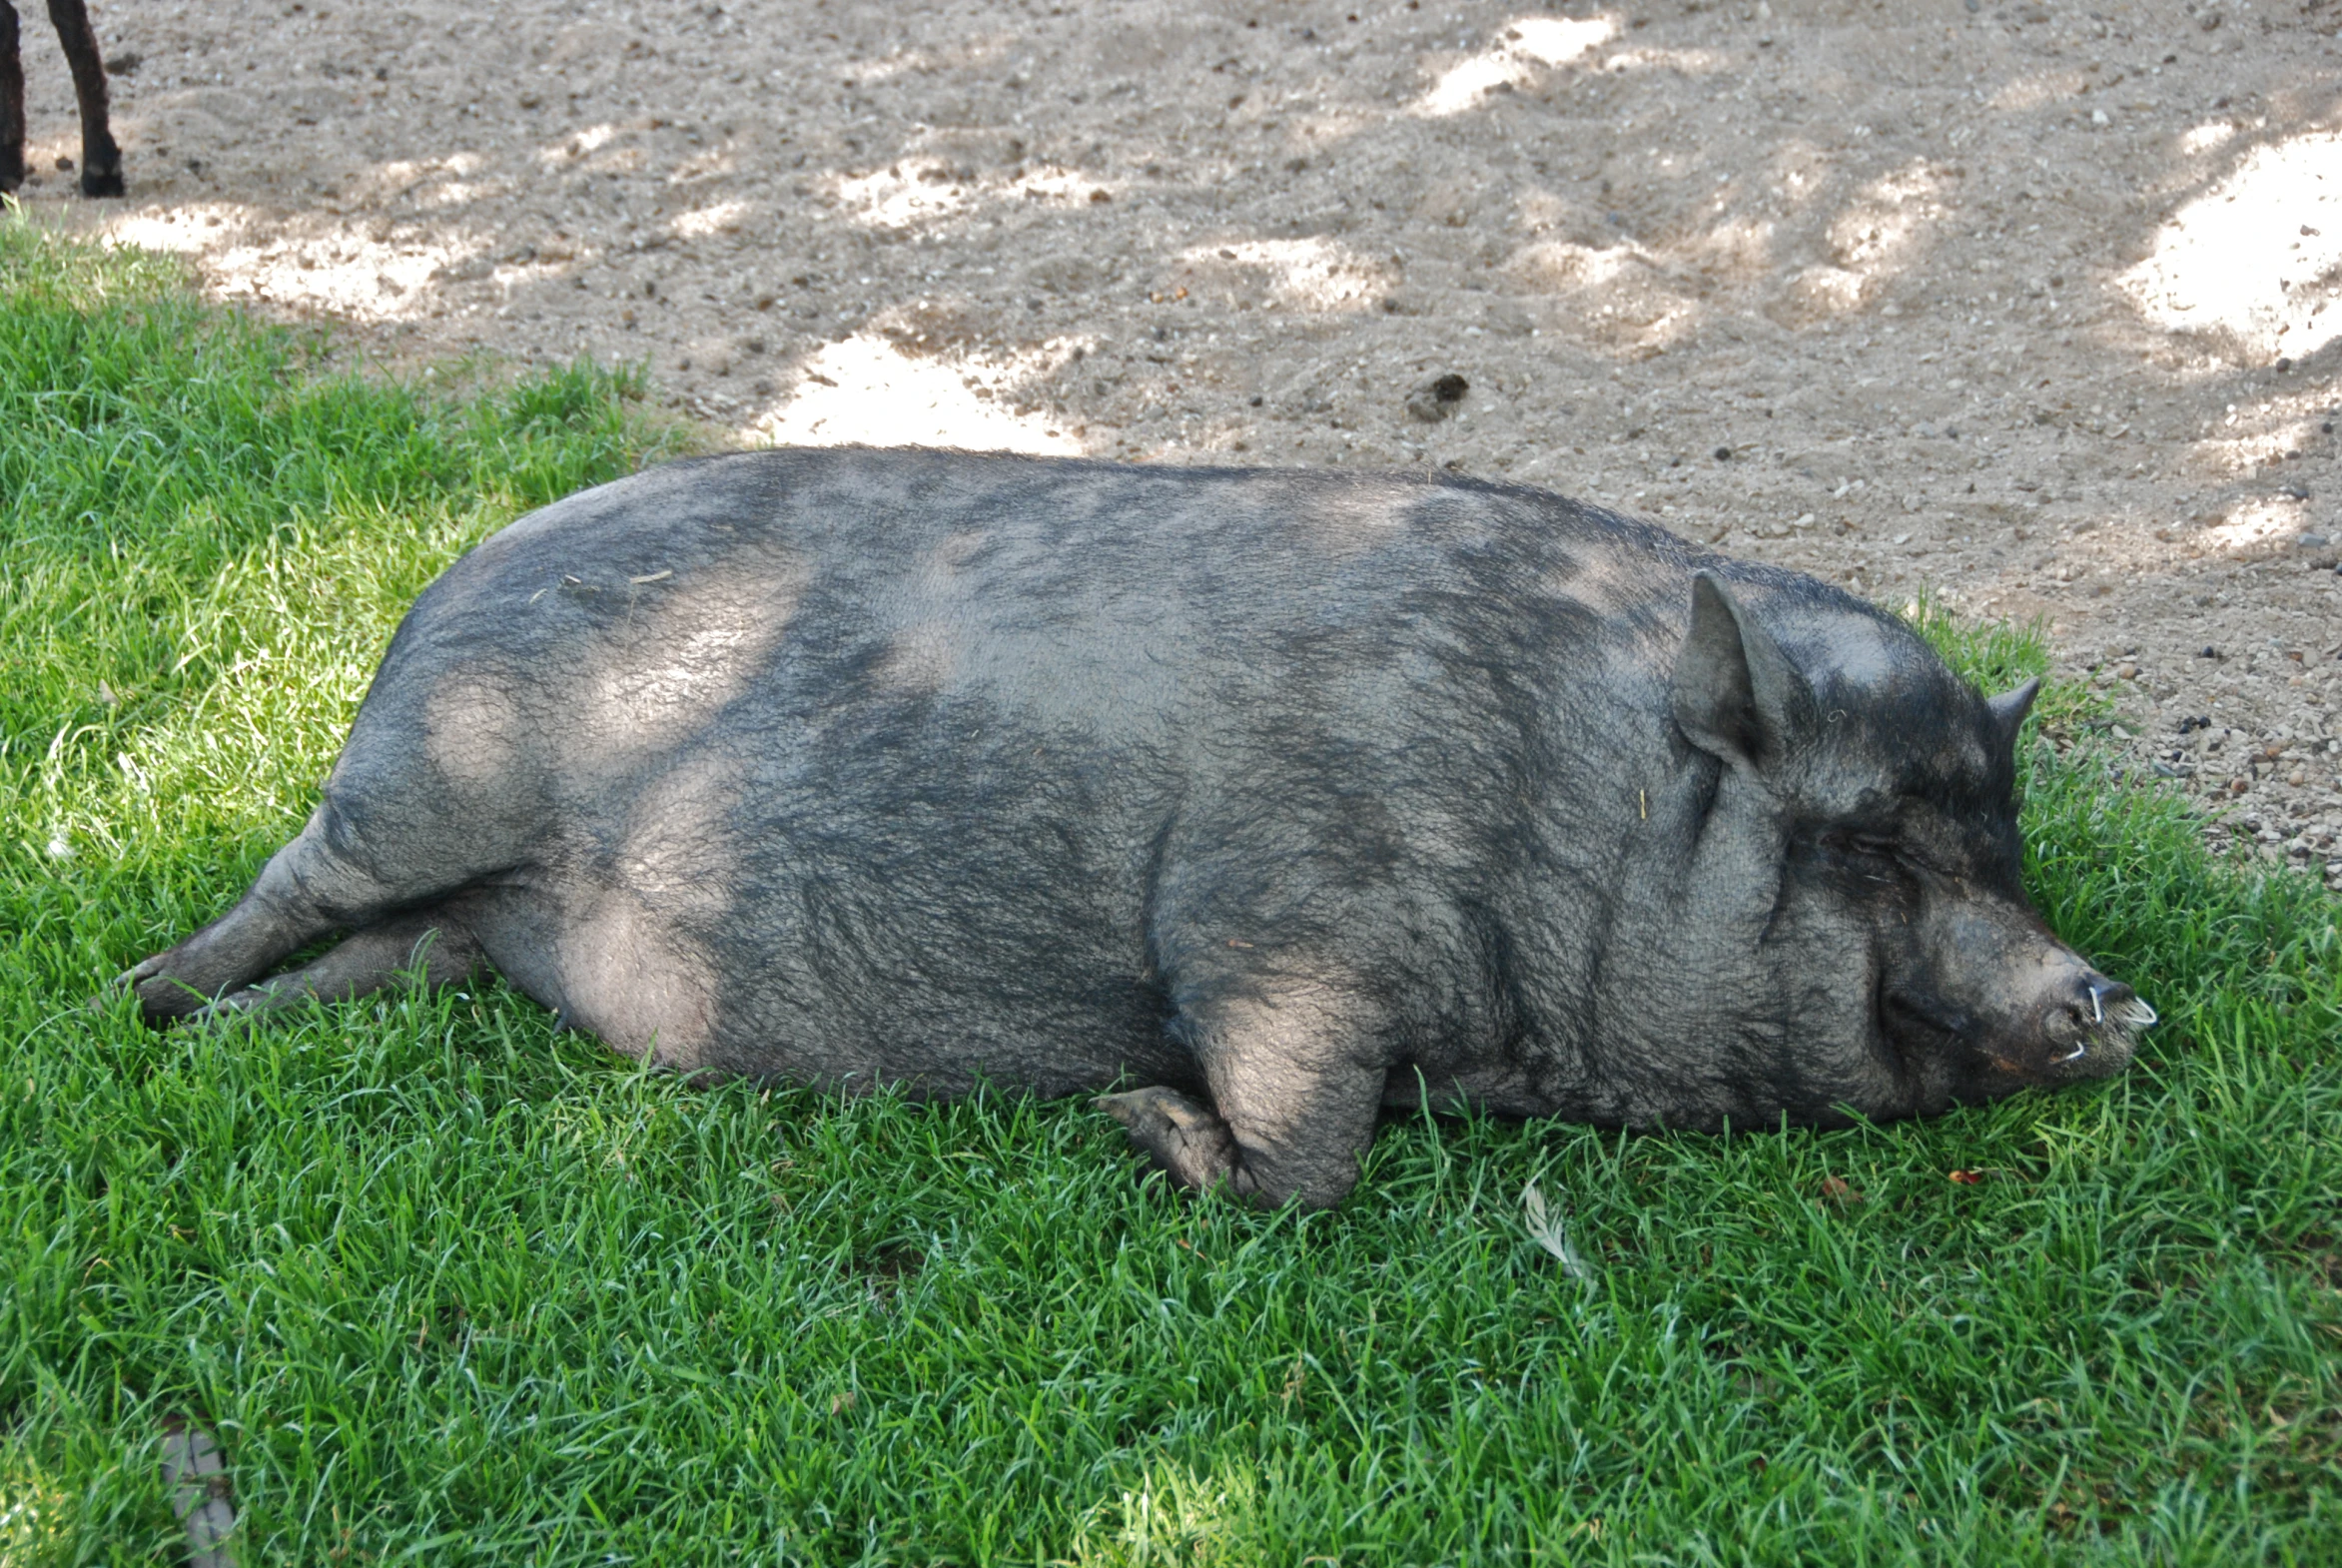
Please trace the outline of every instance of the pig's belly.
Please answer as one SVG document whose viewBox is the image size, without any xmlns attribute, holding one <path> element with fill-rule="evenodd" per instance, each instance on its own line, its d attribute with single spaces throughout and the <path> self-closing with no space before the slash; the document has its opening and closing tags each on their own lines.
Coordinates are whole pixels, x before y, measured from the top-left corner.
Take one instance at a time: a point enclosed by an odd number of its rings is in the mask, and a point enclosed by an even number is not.
<svg viewBox="0 0 2342 1568">
<path fill-rule="evenodd" d="M 728 884 L 711 870 L 680 903 L 671 882 L 525 877 L 472 902 L 468 922 L 497 971 L 516 989 L 621 1053 L 671 1071 L 774 1078 L 852 1093 L 893 1085 L 925 1098 L 958 1098 L 982 1084 L 1052 1096 L 1134 1082 L 1200 1087 L 1192 1059 L 1165 1030 L 1170 1008 L 1162 987 L 1145 973 L 1142 942 L 1118 942 L 1098 927 L 1072 933 L 1066 911 L 996 903 L 978 929 L 963 910 L 923 908 L 917 899 L 893 899 L 876 879 L 833 888 Z"/>
<path fill-rule="evenodd" d="M 1168 1037 L 1166 990 L 1148 968 L 1150 891 L 1181 781 L 1166 756 L 1086 709 L 1046 717 L 1000 695 L 903 694 L 835 681 L 782 656 L 743 695 L 690 735 L 635 752 L 605 751 L 558 769 L 545 795 L 542 826 L 476 930 L 491 959 L 515 986 L 621 1051 L 675 1069 L 770 1076 L 851 1089 L 894 1083 L 939 1096 L 965 1093 L 983 1079 L 1048 1095 L 1107 1086 L 1126 1076 L 1157 1084 L 1192 1080 L 1191 1059 Z"/>
</svg>

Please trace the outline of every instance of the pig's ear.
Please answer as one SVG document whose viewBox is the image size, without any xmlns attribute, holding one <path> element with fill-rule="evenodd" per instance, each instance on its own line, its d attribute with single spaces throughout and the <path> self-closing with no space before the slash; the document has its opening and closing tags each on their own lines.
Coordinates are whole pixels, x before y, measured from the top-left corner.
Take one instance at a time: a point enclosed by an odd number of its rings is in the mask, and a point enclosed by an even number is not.
<svg viewBox="0 0 2342 1568">
<path fill-rule="evenodd" d="M 1693 578 L 1690 628 L 1673 673 L 1671 696 L 1674 718 L 1693 745 L 1725 760 L 1760 770 L 1770 766 L 1813 734 L 1817 707 L 1811 687 L 1761 624 L 1740 607 L 1720 578 L 1703 570 Z"/>
<path fill-rule="evenodd" d="M 2038 692 L 2041 681 L 2036 677 L 2007 692 L 1987 699 L 1987 704 L 2003 745 L 2012 747 L 2018 731 Z"/>
</svg>

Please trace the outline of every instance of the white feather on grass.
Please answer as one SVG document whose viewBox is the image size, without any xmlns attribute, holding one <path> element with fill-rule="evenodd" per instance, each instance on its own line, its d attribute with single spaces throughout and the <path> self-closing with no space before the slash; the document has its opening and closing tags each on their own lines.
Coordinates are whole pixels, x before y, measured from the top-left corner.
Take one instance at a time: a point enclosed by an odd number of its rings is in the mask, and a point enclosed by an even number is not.
<svg viewBox="0 0 2342 1568">
<path fill-rule="evenodd" d="M 1532 1181 L 1526 1185 L 1523 1198 L 1526 1227 L 1532 1239 L 1558 1260 L 1564 1272 L 1573 1278 L 1590 1281 L 1593 1273 L 1571 1242 L 1557 1214 L 1551 1212 L 1539 1187 Z"/>
</svg>

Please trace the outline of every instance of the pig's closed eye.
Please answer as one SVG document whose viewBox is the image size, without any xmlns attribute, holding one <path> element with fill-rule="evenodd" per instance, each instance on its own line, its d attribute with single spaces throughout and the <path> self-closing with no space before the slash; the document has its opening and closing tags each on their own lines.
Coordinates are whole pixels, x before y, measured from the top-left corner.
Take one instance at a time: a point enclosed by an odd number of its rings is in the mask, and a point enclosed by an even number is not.
<svg viewBox="0 0 2342 1568">
<path fill-rule="evenodd" d="M 1825 842 L 1834 850 L 1844 855 L 1885 865 L 1901 866 L 1909 862 L 1901 842 L 1888 836 L 1850 831 L 1829 834 Z"/>
</svg>

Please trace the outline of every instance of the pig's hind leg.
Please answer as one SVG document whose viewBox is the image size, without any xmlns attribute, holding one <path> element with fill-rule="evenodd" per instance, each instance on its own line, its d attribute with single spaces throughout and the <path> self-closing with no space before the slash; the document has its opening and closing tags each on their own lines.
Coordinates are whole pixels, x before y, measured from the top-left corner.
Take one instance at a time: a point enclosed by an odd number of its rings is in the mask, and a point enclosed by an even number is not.
<svg viewBox="0 0 2342 1568">
<path fill-rule="evenodd" d="M 409 913 L 355 932 L 313 963 L 223 995 L 190 1017 L 198 1023 L 318 1002 L 335 1004 L 371 995 L 412 976 L 427 990 L 466 983 L 476 978 L 485 964 L 479 944 L 450 910 L 441 908 Z"/>
<path fill-rule="evenodd" d="M 387 882 L 361 864 L 363 853 L 338 847 L 354 836 L 331 802 L 315 813 L 304 830 L 273 857 L 244 897 L 226 914 L 168 951 L 149 958 L 122 976 L 120 983 L 134 990 L 149 1023 L 160 1024 L 206 1012 L 219 1000 L 256 983 L 291 953 L 339 930 L 354 933 L 350 940 L 302 973 L 320 982 L 315 994 L 359 995 L 388 981 L 408 960 L 420 928 L 408 933 L 418 910 L 443 901 L 455 889 L 447 884 L 410 887 Z M 358 986 L 360 975 L 380 974 L 374 985 Z M 403 941 L 404 949 L 390 958 L 390 948 Z M 477 958 L 466 934 L 460 941 Z"/>
<path fill-rule="evenodd" d="M 1187 1038 L 1200 1060 L 1214 1104 L 1207 1106 L 1169 1088 L 1153 1087 L 1102 1097 L 1097 1104 L 1123 1125 L 1131 1141 L 1177 1182 L 1200 1190 L 1219 1185 L 1259 1206 L 1274 1207 L 1292 1199 L 1317 1208 L 1338 1203 L 1356 1182 L 1359 1159 L 1372 1140 L 1387 1070 L 1378 1032 L 1359 1014 L 1372 1012 L 1320 993 L 1255 996 L 1184 1008 L 1174 1032 Z"/>
</svg>

